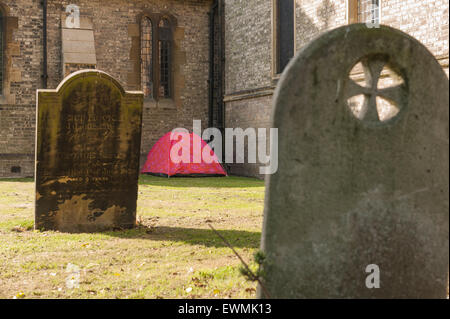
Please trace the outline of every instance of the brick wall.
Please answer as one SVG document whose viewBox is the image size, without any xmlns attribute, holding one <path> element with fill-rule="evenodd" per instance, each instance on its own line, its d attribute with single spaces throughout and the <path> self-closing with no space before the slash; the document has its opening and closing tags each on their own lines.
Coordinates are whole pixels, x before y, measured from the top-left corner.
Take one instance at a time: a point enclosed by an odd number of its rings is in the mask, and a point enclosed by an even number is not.
<svg viewBox="0 0 450 319">
<path fill-rule="evenodd" d="M 245 130 L 248 128 L 265 128 L 267 129 L 271 127 L 270 119 L 271 109 L 272 109 L 271 105 L 272 95 L 261 95 L 263 96 L 249 98 L 230 100 L 226 103 L 226 127 L 231 128 L 241 128 Z M 247 163 L 247 138 L 244 143 L 246 148 L 245 159 L 246 164 L 237 164 L 228 165 L 228 167 L 230 174 L 244 176 L 263 178 L 259 173 L 260 165 Z M 267 131 L 265 136 L 269 137 L 269 131 Z M 268 154 L 268 144 L 266 150 Z"/>
<path fill-rule="evenodd" d="M 265 127 L 269 126 L 272 109 L 271 95 L 276 84 L 277 75 L 272 79 L 272 6 L 273 0 L 256 0 L 252 1 L 234 0 L 225 0 L 226 28 L 226 57 L 225 75 L 226 89 L 225 101 L 226 117 L 226 127 L 240 127 L 244 129 L 251 127 Z M 440 62 L 448 75 L 448 43 L 449 29 L 448 22 L 449 6 L 448 1 L 440 0 L 383 0 L 381 10 L 381 22 L 409 33 L 427 46 Z M 314 38 L 326 31 L 347 24 L 347 0 L 295 0 L 295 47 L 297 52 Z M 250 164 L 243 165 L 234 164 L 230 166 L 231 172 L 246 175 L 250 175 L 262 178 L 257 172 L 258 165 Z"/>
<path fill-rule="evenodd" d="M 347 0 L 341 0 L 333 1 L 329 0 L 295 0 L 295 17 L 296 21 L 295 40 L 296 49 L 298 50 L 302 47 L 310 42 L 314 38 L 323 32 L 337 27 L 347 23 Z"/>
<path fill-rule="evenodd" d="M 0 177 L 13 177 L 32 176 L 34 171 L 35 93 L 37 89 L 42 87 L 41 75 L 42 71 L 42 9 L 39 1 L 27 0 L 0 0 L 0 7 L 5 21 L 6 33 L 4 39 L 5 48 L 4 71 L 5 77 L 3 85 L 4 89 L 0 96 Z"/>
<path fill-rule="evenodd" d="M 142 150 L 142 160 L 159 137 L 176 127 L 192 128 L 192 119 L 201 119 L 206 126 L 208 115 L 208 74 L 209 44 L 208 40 L 209 26 L 208 12 L 211 6 L 212 0 L 108 0 L 48 0 L 48 88 L 55 88 L 63 78 L 61 48 L 61 25 L 66 6 L 71 3 L 79 6 L 81 17 L 90 19 L 93 25 L 97 63 L 97 68 L 111 74 L 128 90 L 140 90 L 139 46 L 135 46 L 139 39 L 139 17 L 144 11 L 169 13 L 176 18 L 177 24 L 174 34 L 174 99 L 156 103 L 148 100 L 144 105 Z M 7 98 L 0 99 L 0 177 L 30 176 L 33 172 L 35 116 L 35 91 L 42 86 L 42 9 L 39 0 L 0 0 L 1 7 L 18 22 L 12 33 L 8 46 L 13 54 L 8 65 Z M 22 166 L 21 173 L 11 173 L 11 167 Z"/>
<path fill-rule="evenodd" d="M 225 71 L 226 75 L 225 90 L 225 94 L 228 95 L 238 92 L 262 87 L 271 85 L 271 42 L 272 32 L 270 27 L 271 15 L 271 0 L 225 0 L 225 40 L 226 60 Z"/>
<path fill-rule="evenodd" d="M 417 39 L 426 46 L 435 56 L 441 64 L 448 75 L 449 39 L 449 2 L 446 0 L 427 0 L 423 1 L 409 0 L 383 0 L 381 8 L 381 23 L 388 25 L 401 30 L 409 34 Z"/>
<path fill-rule="evenodd" d="M 269 127 L 271 95 L 274 85 L 272 77 L 272 31 L 271 27 L 272 7 L 272 0 L 255 0 L 251 1 L 241 0 L 224 0 L 225 22 L 225 126 L 229 128 L 241 128 L 245 130 L 249 127 L 258 128 Z M 258 176 L 258 165 L 250 164 L 232 164 L 227 166 L 231 174 L 250 176 Z M 266 95 L 269 89 L 269 96 Z"/>
</svg>

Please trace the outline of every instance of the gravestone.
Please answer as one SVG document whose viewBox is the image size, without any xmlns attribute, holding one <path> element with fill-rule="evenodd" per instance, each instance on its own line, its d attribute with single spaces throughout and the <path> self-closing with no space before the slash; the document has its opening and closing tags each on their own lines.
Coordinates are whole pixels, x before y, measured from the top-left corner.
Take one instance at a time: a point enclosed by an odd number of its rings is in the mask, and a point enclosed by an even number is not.
<svg viewBox="0 0 450 319">
<path fill-rule="evenodd" d="M 65 232 L 92 232 L 115 228 L 130 228 L 135 226 L 142 116 L 143 94 L 139 92 L 125 92 L 118 82 L 105 72 L 89 70 L 76 72 L 65 79 L 56 90 L 37 90 L 37 101 L 36 170 L 35 174 L 36 184 L 35 227 L 42 230 L 57 230 Z"/>
<path fill-rule="evenodd" d="M 275 95 L 274 126 L 279 128 L 279 171 L 268 179 L 267 184 L 262 248 L 266 253 L 264 284 L 271 298 L 445 298 L 448 279 L 449 237 L 449 82 L 441 67 L 430 52 L 416 40 L 400 31 L 387 27 L 368 29 L 365 25 L 357 24 L 335 29 L 314 40 L 296 56 L 282 76 Z M 364 71 L 361 81 L 353 81 L 351 72 L 360 63 Z M 382 70 L 391 70 L 399 81 L 390 86 Z M 361 105 L 352 103 L 355 96 L 363 96 Z M 261 288 L 259 297 L 265 297 Z"/>
</svg>

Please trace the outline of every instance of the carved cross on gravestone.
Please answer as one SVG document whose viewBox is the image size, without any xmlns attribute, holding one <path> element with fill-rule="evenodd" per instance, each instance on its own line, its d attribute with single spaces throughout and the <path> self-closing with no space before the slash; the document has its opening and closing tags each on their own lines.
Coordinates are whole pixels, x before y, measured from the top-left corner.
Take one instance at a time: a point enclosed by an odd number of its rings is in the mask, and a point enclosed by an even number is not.
<svg viewBox="0 0 450 319">
<path fill-rule="evenodd" d="M 383 69 L 386 67 L 388 58 L 389 57 L 377 54 L 374 54 L 367 57 L 363 58 L 361 62 L 364 69 L 364 73 L 366 85 L 362 86 L 349 79 L 347 92 L 346 94 L 348 99 L 358 95 L 364 95 L 364 102 L 360 111 L 359 110 L 358 118 L 369 124 L 376 124 L 385 121 L 381 119 L 377 105 L 377 98 L 381 97 L 393 103 L 397 109 L 392 115 L 389 120 L 395 117 L 402 110 L 407 106 L 408 89 L 404 81 L 400 84 L 385 88 L 380 88 L 379 84 Z"/>
</svg>

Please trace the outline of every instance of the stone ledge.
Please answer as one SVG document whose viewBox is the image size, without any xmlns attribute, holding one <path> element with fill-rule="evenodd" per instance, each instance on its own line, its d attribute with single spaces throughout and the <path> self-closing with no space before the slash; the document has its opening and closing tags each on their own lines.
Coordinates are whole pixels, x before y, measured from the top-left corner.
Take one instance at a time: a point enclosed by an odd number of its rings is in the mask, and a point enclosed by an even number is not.
<svg viewBox="0 0 450 319">
<path fill-rule="evenodd" d="M 231 93 L 224 96 L 224 103 L 229 102 L 241 100 L 248 99 L 256 98 L 271 95 L 273 95 L 275 88 L 276 87 L 263 87 L 265 88 L 260 88 L 252 90 L 248 90 L 237 92 Z"/>
<path fill-rule="evenodd" d="M 34 154 L 30 154 L 24 153 L 26 154 L 14 153 L 0 153 L 0 159 L 27 159 L 31 157 L 34 160 L 35 155 Z"/>
</svg>

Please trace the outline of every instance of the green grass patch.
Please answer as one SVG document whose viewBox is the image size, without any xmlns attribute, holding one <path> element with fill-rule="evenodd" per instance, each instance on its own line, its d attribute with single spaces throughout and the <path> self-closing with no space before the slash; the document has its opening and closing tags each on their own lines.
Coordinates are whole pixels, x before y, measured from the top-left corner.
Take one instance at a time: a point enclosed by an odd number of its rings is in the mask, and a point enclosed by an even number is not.
<svg viewBox="0 0 450 319">
<path fill-rule="evenodd" d="M 264 183 L 257 179 L 234 177 L 212 178 L 165 178 L 141 175 L 139 183 L 138 214 L 139 225 L 136 229 L 89 234 L 68 234 L 57 232 L 41 232 L 33 230 L 34 179 L 0 179 L 0 255 L 2 259 L 0 266 L 0 298 L 231 298 L 254 298 L 256 283 L 248 282 L 239 272 L 240 262 L 226 245 L 207 225 L 212 224 L 237 250 L 245 260 L 251 261 L 254 252 L 259 248 L 261 232 L 264 195 Z M 68 288 L 67 281 L 71 274 L 66 271 L 71 263 L 79 268 L 80 280 L 78 288 Z"/>
</svg>

